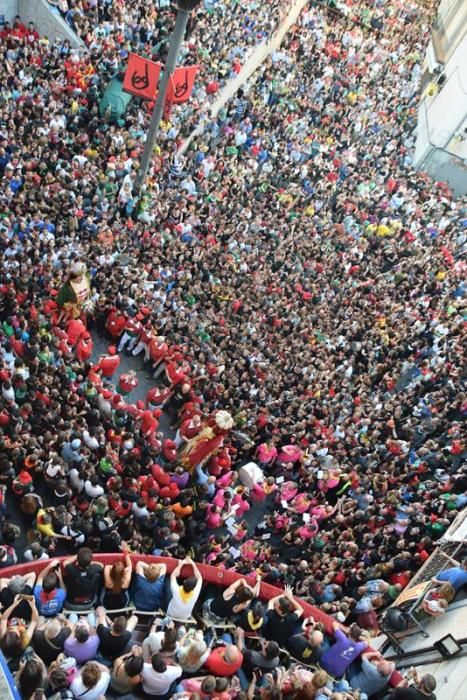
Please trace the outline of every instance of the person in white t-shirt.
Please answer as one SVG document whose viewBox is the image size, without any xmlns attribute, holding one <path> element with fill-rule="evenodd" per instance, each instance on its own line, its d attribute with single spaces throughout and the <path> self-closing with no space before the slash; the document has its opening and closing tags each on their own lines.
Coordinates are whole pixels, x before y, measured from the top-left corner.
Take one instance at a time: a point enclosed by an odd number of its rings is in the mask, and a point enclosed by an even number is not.
<svg viewBox="0 0 467 700">
<path fill-rule="evenodd" d="M 73 680 L 70 687 L 74 698 L 83 698 L 83 700 L 100 700 L 101 697 L 104 697 L 110 682 L 110 674 L 108 669 L 102 664 L 92 661 L 88 661 L 81 669 L 79 674 Z"/>
<path fill-rule="evenodd" d="M 169 617 L 184 621 L 191 617 L 192 611 L 197 601 L 200 594 L 203 580 L 200 572 L 195 563 L 189 558 L 184 558 L 178 565 L 171 574 L 170 581 L 170 585 L 172 596 L 168 606 L 167 613 Z M 179 585 L 178 578 L 184 565 L 188 565 L 192 567 L 193 575 L 183 580 L 183 584 Z"/>
<path fill-rule="evenodd" d="M 167 695 L 174 681 L 178 679 L 182 674 L 182 668 L 177 664 L 172 664 L 164 658 L 161 654 L 156 653 L 152 655 L 150 663 L 144 663 L 143 670 L 141 675 L 142 679 L 142 686 L 145 693 L 159 697 Z"/>
</svg>

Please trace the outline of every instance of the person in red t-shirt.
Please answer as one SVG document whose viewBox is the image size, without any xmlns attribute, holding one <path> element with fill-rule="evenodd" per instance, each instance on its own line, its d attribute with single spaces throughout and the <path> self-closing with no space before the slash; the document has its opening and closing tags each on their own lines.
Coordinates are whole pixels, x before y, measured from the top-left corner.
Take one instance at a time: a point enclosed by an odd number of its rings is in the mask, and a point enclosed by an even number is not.
<svg viewBox="0 0 467 700">
<path fill-rule="evenodd" d="M 91 336 L 88 331 L 85 331 L 79 340 L 76 346 L 76 356 L 79 362 L 85 362 L 90 359 L 93 351 L 93 342 Z"/>
<path fill-rule="evenodd" d="M 177 457 L 177 446 L 174 440 L 169 439 L 165 439 L 162 444 L 162 456 L 166 463 L 172 463 L 176 461 Z"/>
<path fill-rule="evenodd" d="M 93 371 L 97 373 L 102 371 L 102 374 L 106 379 L 111 380 L 114 374 L 118 368 L 120 364 L 121 360 L 117 353 L 115 346 L 108 346 L 108 355 L 102 355 L 94 366 Z"/>
<path fill-rule="evenodd" d="M 182 421 L 180 428 L 177 434 L 176 440 L 177 442 L 177 437 L 182 441 L 187 441 L 192 439 L 198 435 L 202 428 L 201 418 L 197 413 L 195 415 Z"/>
<path fill-rule="evenodd" d="M 124 373 L 120 376 L 118 386 L 118 391 L 122 396 L 127 397 L 138 385 L 138 380 L 134 371 L 129 371 L 128 373 Z"/>
<path fill-rule="evenodd" d="M 71 319 L 67 324 L 66 330 L 69 344 L 75 346 L 79 339 L 87 330 L 85 325 L 81 319 L 77 318 L 78 319 Z"/>
<path fill-rule="evenodd" d="M 142 415 L 141 426 L 141 430 L 144 436 L 148 435 L 157 431 L 159 423 L 158 419 L 162 412 L 157 409 L 153 411 L 149 410 L 144 411 Z"/>
<path fill-rule="evenodd" d="M 149 344 L 153 336 L 153 331 L 152 327 L 150 323 L 147 323 L 142 327 L 138 342 L 135 346 L 132 351 L 132 355 L 135 356 L 139 354 L 144 349 L 144 356 L 145 360 L 149 360 Z"/>
<path fill-rule="evenodd" d="M 118 346 L 118 352 L 122 352 L 128 344 L 128 351 L 130 352 L 135 346 L 141 334 L 143 326 L 137 317 L 128 317 L 125 323 L 124 330 Z"/>
<path fill-rule="evenodd" d="M 153 410 L 157 408 L 162 408 L 172 393 L 169 388 L 158 387 L 156 386 L 148 390 L 145 400 L 147 408 Z"/>
<path fill-rule="evenodd" d="M 15 336 L 10 337 L 10 345 L 14 353 L 19 357 L 23 358 L 24 356 L 25 350 L 23 341 L 18 337 L 20 334 L 15 332 Z"/>
<path fill-rule="evenodd" d="M 107 331 L 112 337 L 115 341 L 123 332 L 126 322 L 126 318 L 124 314 L 117 309 L 112 309 L 107 318 L 106 324 L 105 326 Z"/>
<path fill-rule="evenodd" d="M 237 646 L 233 645 L 223 645 L 212 650 L 205 664 L 206 669 L 215 676 L 232 676 L 241 668 L 243 661 L 243 656 Z"/>
<path fill-rule="evenodd" d="M 169 348 L 163 336 L 159 336 L 151 339 L 149 343 L 149 357 L 153 363 L 154 377 L 157 377 L 163 370 L 163 364 L 169 353 Z"/>
<path fill-rule="evenodd" d="M 180 360 L 176 361 L 175 360 L 170 362 L 166 365 L 165 372 L 166 380 L 170 388 L 172 388 L 178 384 L 182 384 L 185 380 L 190 369 L 188 363 Z"/>
</svg>

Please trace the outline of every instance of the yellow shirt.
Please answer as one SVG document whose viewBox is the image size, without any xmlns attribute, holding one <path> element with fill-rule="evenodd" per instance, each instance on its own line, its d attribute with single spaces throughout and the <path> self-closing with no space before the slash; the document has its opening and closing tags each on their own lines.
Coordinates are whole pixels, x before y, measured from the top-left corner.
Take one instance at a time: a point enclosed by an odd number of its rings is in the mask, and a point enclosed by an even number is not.
<svg viewBox="0 0 467 700">
<path fill-rule="evenodd" d="M 54 532 L 53 527 L 51 523 L 46 523 L 42 524 L 40 522 L 45 515 L 48 515 L 44 509 L 39 509 L 37 513 L 36 519 L 37 523 L 37 528 L 41 534 L 50 537 L 54 537 L 56 533 Z"/>
</svg>

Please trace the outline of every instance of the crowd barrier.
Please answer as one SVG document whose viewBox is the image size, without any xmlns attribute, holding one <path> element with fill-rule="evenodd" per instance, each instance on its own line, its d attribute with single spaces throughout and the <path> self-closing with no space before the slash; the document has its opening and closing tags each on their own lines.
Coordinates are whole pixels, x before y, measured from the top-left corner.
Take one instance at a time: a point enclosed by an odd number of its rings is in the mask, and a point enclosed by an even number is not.
<svg viewBox="0 0 467 700">
<path fill-rule="evenodd" d="M 231 570 L 226 570 L 205 564 L 196 563 L 206 584 L 212 584 L 226 588 L 239 579 L 244 578 L 253 586 L 255 582 L 255 574 L 246 576 Z M 46 561 L 38 561 L 25 563 L 1 569 L 0 574 L 1 578 L 9 578 L 16 574 L 20 575 L 32 572 L 39 573 L 46 565 Z M 333 631 L 332 625 L 333 618 L 310 604 L 297 598 L 304 611 L 305 616 L 312 616 L 316 622 L 322 623 L 325 627 L 327 634 L 332 635 Z M 137 562 L 165 564 L 169 575 L 178 565 L 179 561 L 173 558 L 148 555 L 130 555 L 134 569 Z M 261 582 L 259 598 L 265 602 L 281 594 L 281 589 L 267 583 Z M 122 554 L 97 554 L 93 556 L 94 561 L 104 564 L 112 564 L 122 558 Z M 403 678 L 396 670 L 390 680 L 391 687 L 397 685 Z M 189 575 L 190 566 L 182 567 L 181 575 Z M 58 560 L 63 562 L 67 557 L 58 557 Z"/>
</svg>

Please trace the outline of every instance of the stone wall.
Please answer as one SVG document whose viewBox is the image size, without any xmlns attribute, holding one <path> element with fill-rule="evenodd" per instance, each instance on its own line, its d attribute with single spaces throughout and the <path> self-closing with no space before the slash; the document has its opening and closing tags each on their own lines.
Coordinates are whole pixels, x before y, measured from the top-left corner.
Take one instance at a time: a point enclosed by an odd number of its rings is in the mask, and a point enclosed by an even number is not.
<svg viewBox="0 0 467 700">
<path fill-rule="evenodd" d="M 79 48 L 85 44 L 80 40 L 60 14 L 45 0 L 17 0 L 18 14 L 20 15 L 23 22 L 33 21 L 41 35 L 47 36 L 51 41 L 68 39 L 73 47 Z M 4 1 L 0 0 L 0 6 Z"/>
<path fill-rule="evenodd" d="M 5 21 L 9 21 L 12 25 L 14 18 L 18 13 L 17 8 L 17 0 L 0 0 L 0 15 L 3 15 Z"/>
</svg>

